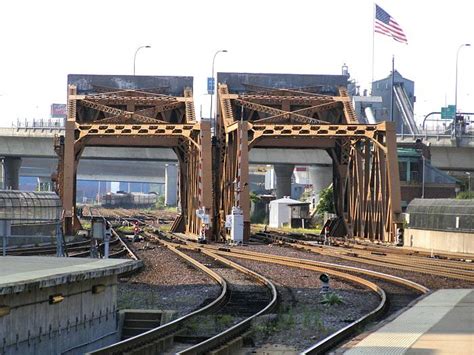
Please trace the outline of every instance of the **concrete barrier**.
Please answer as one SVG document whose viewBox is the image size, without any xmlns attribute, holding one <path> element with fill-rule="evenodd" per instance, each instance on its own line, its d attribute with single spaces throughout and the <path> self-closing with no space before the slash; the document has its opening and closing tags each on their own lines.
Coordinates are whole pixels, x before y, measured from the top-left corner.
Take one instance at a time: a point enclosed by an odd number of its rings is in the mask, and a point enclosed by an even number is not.
<svg viewBox="0 0 474 355">
<path fill-rule="evenodd" d="M 429 250 L 462 253 L 470 253 L 474 254 L 474 233 L 454 232 L 413 229 L 409 228 L 405 230 L 404 246 L 419 248 L 423 248 Z"/>
</svg>

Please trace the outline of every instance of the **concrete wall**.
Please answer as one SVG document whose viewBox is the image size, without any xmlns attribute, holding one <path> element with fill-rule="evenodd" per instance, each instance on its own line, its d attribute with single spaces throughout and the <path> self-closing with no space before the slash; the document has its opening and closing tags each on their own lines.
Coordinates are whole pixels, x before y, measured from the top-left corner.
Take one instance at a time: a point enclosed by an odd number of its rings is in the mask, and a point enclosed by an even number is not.
<svg viewBox="0 0 474 355">
<path fill-rule="evenodd" d="M 119 340 L 118 324 L 116 312 L 117 297 L 116 293 L 117 275 L 65 284 L 59 286 L 40 288 L 36 287 L 25 292 L 0 296 L 0 305 L 9 305 L 10 313 L 0 318 L 0 354 L 80 354 L 110 344 Z M 65 297 L 62 302 L 55 304 L 49 304 L 49 297 L 55 294 L 61 294 Z M 105 289 L 102 293 L 92 294 L 92 286 L 100 284 L 105 285 Z"/>
<path fill-rule="evenodd" d="M 417 248 L 423 248 L 429 250 L 463 253 L 470 253 L 474 254 L 474 233 L 449 232 L 413 229 L 409 228 L 405 230 L 404 237 L 404 245 Z"/>
</svg>

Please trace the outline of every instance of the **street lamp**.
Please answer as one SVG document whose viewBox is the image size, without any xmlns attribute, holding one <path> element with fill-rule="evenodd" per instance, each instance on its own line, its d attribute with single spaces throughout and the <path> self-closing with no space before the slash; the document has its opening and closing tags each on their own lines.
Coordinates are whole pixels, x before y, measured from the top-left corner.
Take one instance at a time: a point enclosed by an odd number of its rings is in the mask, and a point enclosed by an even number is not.
<svg viewBox="0 0 474 355">
<path fill-rule="evenodd" d="M 212 66 L 212 70 L 211 74 L 212 80 L 215 84 L 214 77 L 214 67 L 216 56 L 220 53 L 227 53 L 227 50 L 223 49 L 225 50 L 220 50 L 216 51 L 213 57 Z M 212 122 L 213 120 L 213 95 L 215 88 L 215 86 L 211 92 L 210 112 L 210 118 Z"/>
<path fill-rule="evenodd" d="M 136 59 L 137 53 L 138 53 L 140 49 L 145 48 L 151 48 L 151 46 L 147 45 L 145 46 L 141 46 L 136 49 L 134 56 L 133 70 L 133 74 L 135 77 Z"/>
<path fill-rule="evenodd" d="M 471 189 L 471 174 L 470 172 L 466 172 L 466 173 L 468 176 L 468 192 L 470 195 Z"/>
<path fill-rule="evenodd" d="M 469 47 L 472 45 L 469 43 L 464 43 L 466 44 L 461 44 L 458 48 L 456 56 L 456 64 L 455 83 L 455 106 L 456 114 L 458 111 L 457 100 L 458 82 L 458 62 L 459 52 L 462 47 Z"/>
</svg>

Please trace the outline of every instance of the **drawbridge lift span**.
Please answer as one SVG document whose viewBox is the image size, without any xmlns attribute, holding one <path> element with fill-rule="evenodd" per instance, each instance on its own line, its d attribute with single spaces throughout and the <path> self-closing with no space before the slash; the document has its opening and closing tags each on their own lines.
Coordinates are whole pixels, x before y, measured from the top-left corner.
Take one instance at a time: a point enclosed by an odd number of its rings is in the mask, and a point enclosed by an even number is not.
<svg viewBox="0 0 474 355">
<path fill-rule="evenodd" d="M 230 215 L 233 207 L 237 207 L 243 212 L 244 228 L 244 240 L 248 239 L 250 231 L 250 207 L 248 178 L 249 150 L 256 147 L 267 148 L 325 149 L 333 160 L 333 180 L 336 213 L 342 219 L 346 235 L 394 243 L 401 210 L 398 164 L 396 152 L 396 133 L 392 123 L 369 124 L 359 124 L 354 113 L 346 90 L 348 77 L 332 75 L 249 74 L 243 73 L 218 73 L 218 113 L 216 125 L 216 140 L 214 160 L 216 208 L 215 213 L 215 234 L 221 239 L 225 238 L 225 216 Z"/>
<path fill-rule="evenodd" d="M 56 179 L 57 191 L 63 202 L 64 225 L 65 235 L 71 235 L 81 227 L 75 212 L 76 196 L 76 179 L 78 164 L 84 148 L 88 146 L 115 147 L 158 147 L 171 148 L 176 153 L 179 163 L 179 188 L 180 204 L 182 213 L 174 223 L 174 231 L 198 234 L 201 226 L 195 211 L 199 208 L 209 215 L 212 210 L 211 175 L 211 140 L 210 125 L 208 121 L 197 122 L 195 116 L 191 77 L 72 75 L 68 75 L 68 112 L 65 136 L 55 139 L 55 149 L 59 157 L 58 172 Z"/>
</svg>

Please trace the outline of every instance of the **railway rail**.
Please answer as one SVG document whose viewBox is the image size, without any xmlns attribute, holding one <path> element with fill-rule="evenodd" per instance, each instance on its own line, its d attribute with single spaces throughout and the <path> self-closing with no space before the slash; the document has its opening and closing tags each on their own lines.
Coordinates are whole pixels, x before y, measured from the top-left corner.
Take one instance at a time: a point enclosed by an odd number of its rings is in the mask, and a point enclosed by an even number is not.
<svg viewBox="0 0 474 355">
<path fill-rule="evenodd" d="M 465 281 L 474 282 L 474 264 L 440 259 L 430 259 L 413 255 L 409 256 L 403 255 L 384 253 L 374 253 L 373 251 L 360 249 L 356 251 L 344 248 L 321 245 L 315 245 L 311 242 L 305 241 L 265 232 L 261 232 L 254 235 L 265 240 L 282 243 L 293 248 L 303 250 L 322 255 L 333 256 L 347 261 L 363 263 L 381 267 L 427 274 L 431 274 L 435 273 L 439 276 L 457 279 Z"/>
<path fill-rule="evenodd" d="M 438 251 L 429 251 L 418 249 L 410 249 L 398 247 L 391 244 L 377 244 L 358 239 L 348 240 L 348 241 L 338 238 L 334 240 L 334 245 L 356 253 L 366 251 L 364 252 L 387 254 L 403 256 L 410 256 L 424 258 L 462 262 L 473 263 L 473 254 L 453 253 Z M 277 230 L 261 231 L 253 228 L 253 237 L 265 234 L 271 234 L 273 239 L 277 239 L 282 241 L 297 242 L 305 242 L 323 244 L 325 238 L 321 235 L 312 233 L 294 233 L 284 232 Z"/>
<path fill-rule="evenodd" d="M 193 312 L 173 321 L 144 333 L 90 353 L 91 354 L 118 354 L 125 353 L 135 354 L 147 352 L 152 353 L 162 351 L 171 344 L 174 336 L 191 320 L 206 313 L 215 311 L 223 308 L 225 304 L 229 304 L 230 294 L 230 288 L 224 278 L 214 271 L 188 255 L 179 249 L 179 245 L 173 245 L 170 243 L 162 242 L 171 250 L 194 266 L 200 269 L 213 278 L 222 286 L 222 291 L 219 297 L 209 304 Z M 178 354 L 193 354 L 204 353 L 208 350 L 227 346 L 229 341 L 241 335 L 250 325 L 253 318 L 271 309 L 276 303 L 277 294 L 274 285 L 269 281 L 260 275 L 211 252 L 206 250 L 205 254 L 209 257 L 237 270 L 245 275 L 254 279 L 269 289 L 271 294 L 270 299 L 264 307 L 232 327 L 212 337 L 187 348 L 179 351 Z"/>
<path fill-rule="evenodd" d="M 169 249 L 178 252 L 186 250 L 190 253 L 198 251 L 215 259 L 220 258 L 237 258 L 277 264 L 292 267 L 296 267 L 314 271 L 327 273 L 334 276 L 358 282 L 365 285 L 379 294 L 381 299 L 380 305 L 370 313 L 304 351 L 304 353 L 318 353 L 326 351 L 347 338 L 363 325 L 381 316 L 389 306 L 383 284 L 393 283 L 417 293 L 418 295 L 430 292 L 428 288 L 414 282 L 398 277 L 374 271 L 347 266 L 297 258 L 286 257 L 243 250 L 236 248 L 224 248 L 214 245 L 200 245 L 181 240 L 174 235 L 167 234 L 168 237 L 175 238 L 171 241 L 160 238 L 159 242 L 166 245 Z M 453 278 L 474 281 L 473 269 L 471 264 L 438 259 L 434 261 L 423 257 L 413 255 L 413 265 L 407 266 L 406 255 L 382 253 L 369 249 L 358 248 L 354 249 L 316 245 L 313 243 L 280 236 L 272 237 L 268 232 L 262 237 L 274 241 L 278 241 L 299 249 L 325 255 L 330 255 L 350 261 L 365 262 L 372 265 L 395 268 L 402 270 L 429 273 L 433 273 L 434 267 L 438 275 Z M 142 350 L 146 348 L 163 349 L 166 342 L 170 342 L 169 336 L 164 340 L 151 335 L 149 339 L 141 338 L 137 340 L 141 345 L 137 347 Z M 395 291 L 389 295 L 391 305 L 395 311 L 406 306 L 415 297 L 400 297 Z M 229 342 L 231 338 L 224 340 L 217 340 L 218 344 L 208 345 L 207 349 L 215 348 L 224 343 Z M 203 353 L 199 349 L 188 352 L 178 352 L 185 354 L 192 354 Z M 141 218 L 137 218 L 145 225 L 148 223 Z M 365 280 L 358 276 L 356 275 L 364 275 Z M 238 330 L 238 334 L 242 334 L 243 330 Z M 124 214 L 121 218 L 127 218 Z M 368 286 L 368 282 L 374 286 Z"/>
<path fill-rule="evenodd" d="M 210 252 L 220 256 L 238 258 L 261 262 L 272 263 L 290 267 L 301 268 L 322 273 L 326 273 L 345 280 L 363 285 L 377 293 L 380 297 L 380 303 L 377 308 L 359 319 L 307 349 L 302 353 L 313 354 L 317 354 L 329 350 L 356 332 L 362 326 L 382 316 L 389 306 L 385 291 L 373 281 L 368 280 L 356 275 L 357 274 L 367 276 L 375 280 L 382 280 L 386 283 L 394 283 L 404 288 L 409 289 L 419 295 L 428 293 L 430 290 L 423 286 L 414 282 L 394 276 L 373 271 L 353 267 L 296 258 L 286 257 L 243 250 L 234 248 L 233 249 L 225 248 L 214 245 L 202 245 L 194 243 L 177 238 L 179 244 L 175 244 L 175 247 L 183 249 L 196 250 L 206 253 Z M 401 299 L 395 300 L 391 298 L 392 303 L 397 305 L 395 311 L 407 305 L 413 298 L 406 300 L 400 304 Z M 168 237 L 177 237 L 173 235 L 166 235 Z M 163 235 L 159 242 L 163 242 Z"/>
</svg>

